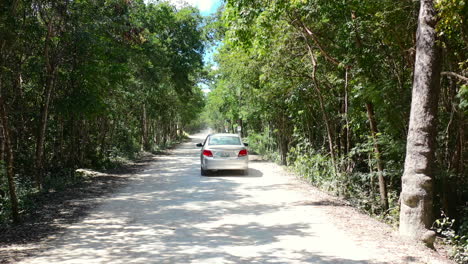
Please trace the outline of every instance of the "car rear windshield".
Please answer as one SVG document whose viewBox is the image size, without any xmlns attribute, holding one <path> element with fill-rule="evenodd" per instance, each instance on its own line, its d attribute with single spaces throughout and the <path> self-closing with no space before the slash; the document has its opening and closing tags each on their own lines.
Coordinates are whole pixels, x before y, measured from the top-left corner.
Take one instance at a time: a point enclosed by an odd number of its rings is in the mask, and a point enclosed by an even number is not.
<svg viewBox="0 0 468 264">
<path fill-rule="evenodd" d="M 213 136 L 215 137 L 210 137 L 209 141 L 209 145 L 241 145 L 240 139 L 239 137 L 229 136 Z"/>
</svg>

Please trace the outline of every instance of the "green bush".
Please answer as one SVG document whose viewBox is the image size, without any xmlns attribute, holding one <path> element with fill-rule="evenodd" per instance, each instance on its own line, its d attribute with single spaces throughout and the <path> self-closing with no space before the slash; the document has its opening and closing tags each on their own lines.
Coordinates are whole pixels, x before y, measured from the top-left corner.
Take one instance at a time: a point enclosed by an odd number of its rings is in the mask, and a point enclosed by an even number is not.
<svg viewBox="0 0 468 264">
<path fill-rule="evenodd" d="M 433 228 L 446 244 L 452 246 L 451 257 L 458 263 L 468 263 L 468 208 L 463 208 L 462 213 L 460 226 L 458 227 L 458 231 L 456 231 L 456 220 L 450 218 L 446 216 L 444 212 L 441 213 L 441 218 L 437 219 L 433 224 Z"/>
<path fill-rule="evenodd" d="M 267 159 L 275 162 L 279 162 L 280 158 L 279 154 L 276 150 L 276 144 L 275 140 L 271 136 L 270 130 L 268 127 L 261 133 L 250 132 L 247 138 L 246 142 L 249 142 L 249 147 L 252 152 L 263 156 Z"/>
</svg>

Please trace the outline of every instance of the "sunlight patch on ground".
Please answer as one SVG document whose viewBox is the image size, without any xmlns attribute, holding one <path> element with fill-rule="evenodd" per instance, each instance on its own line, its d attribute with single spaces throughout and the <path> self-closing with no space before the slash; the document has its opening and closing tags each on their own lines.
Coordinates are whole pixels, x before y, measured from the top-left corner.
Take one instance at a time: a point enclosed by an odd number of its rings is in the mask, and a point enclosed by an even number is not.
<svg viewBox="0 0 468 264">
<path fill-rule="evenodd" d="M 303 202 L 312 200 L 309 194 L 291 183 L 279 166 L 269 163 L 251 163 L 251 171 L 257 171 L 257 177 L 229 175 L 206 177 L 199 176 L 199 150 L 194 147 L 195 140 L 184 144 L 156 162 L 143 175 L 138 175 L 129 185 L 92 212 L 81 222 L 69 227 L 65 235 L 51 242 L 49 250 L 34 258 L 26 259 L 23 263 L 158 263 L 346 263 L 353 264 L 376 263 L 385 250 L 372 243 L 361 244 L 360 237 L 350 236 L 330 223 L 330 218 L 322 212 L 319 205 Z"/>
</svg>

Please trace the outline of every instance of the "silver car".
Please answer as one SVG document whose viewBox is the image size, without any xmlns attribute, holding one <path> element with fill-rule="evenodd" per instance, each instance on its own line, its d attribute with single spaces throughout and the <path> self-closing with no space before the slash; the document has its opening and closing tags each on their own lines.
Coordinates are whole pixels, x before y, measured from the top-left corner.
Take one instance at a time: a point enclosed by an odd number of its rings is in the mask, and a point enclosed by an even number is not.
<svg viewBox="0 0 468 264">
<path fill-rule="evenodd" d="M 211 134 L 207 136 L 203 144 L 198 142 L 197 146 L 202 148 L 200 153 L 201 167 L 201 175 L 206 176 L 212 171 L 221 170 L 240 170 L 244 176 L 248 171 L 248 156 L 247 143 L 243 143 L 239 135 L 235 134 Z"/>
</svg>

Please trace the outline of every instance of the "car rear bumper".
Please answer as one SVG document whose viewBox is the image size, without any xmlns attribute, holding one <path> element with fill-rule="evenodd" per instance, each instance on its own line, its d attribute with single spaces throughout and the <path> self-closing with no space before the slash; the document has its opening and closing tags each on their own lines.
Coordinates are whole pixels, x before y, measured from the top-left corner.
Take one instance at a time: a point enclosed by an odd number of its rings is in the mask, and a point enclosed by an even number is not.
<svg viewBox="0 0 468 264">
<path fill-rule="evenodd" d="M 241 157 L 234 159 L 215 159 L 207 157 L 204 157 L 202 162 L 202 166 L 204 170 L 247 170 L 248 168 L 248 157 Z"/>
</svg>

